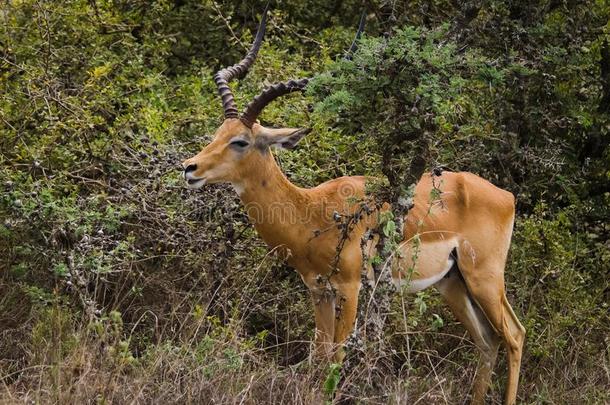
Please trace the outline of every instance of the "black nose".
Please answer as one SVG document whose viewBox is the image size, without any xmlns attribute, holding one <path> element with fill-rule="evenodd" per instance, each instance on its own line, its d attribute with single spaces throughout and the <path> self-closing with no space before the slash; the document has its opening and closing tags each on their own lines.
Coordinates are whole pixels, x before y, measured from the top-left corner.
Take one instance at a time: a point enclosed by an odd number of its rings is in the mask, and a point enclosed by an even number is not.
<svg viewBox="0 0 610 405">
<path fill-rule="evenodd" d="M 197 165 L 195 164 L 189 164 L 184 170 L 185 173 L 187 173 L 195 171 L 197 169 Z"/>
</svg>

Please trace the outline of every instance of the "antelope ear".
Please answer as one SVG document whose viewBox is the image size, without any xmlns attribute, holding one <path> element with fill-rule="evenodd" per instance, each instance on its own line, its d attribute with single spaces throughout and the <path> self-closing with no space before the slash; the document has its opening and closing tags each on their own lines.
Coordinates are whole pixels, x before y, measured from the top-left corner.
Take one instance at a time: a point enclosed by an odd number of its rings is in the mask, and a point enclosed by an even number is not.
<svg viewBox="0 0 610 405">
<path fill-rule="evenodd" d="M 302 138 L 311 131 L 311 129 L 305 128 L 300 129 L 294 128 L 267 128 L 257 125 L 253 127 L 256 139 L 255 143 L 258 148 L 264 151 L 269 147 L 275 147 L 283 149 L 293 149 Z"/>
</svg>

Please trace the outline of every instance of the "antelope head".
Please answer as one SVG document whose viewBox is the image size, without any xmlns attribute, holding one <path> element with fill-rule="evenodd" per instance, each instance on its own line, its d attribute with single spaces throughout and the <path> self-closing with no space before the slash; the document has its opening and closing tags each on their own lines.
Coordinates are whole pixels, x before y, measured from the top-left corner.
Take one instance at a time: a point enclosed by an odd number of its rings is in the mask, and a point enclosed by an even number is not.
<svg viewBox="0 0 610 405">
<path fill-rule="evenodd" d="M 277 83 L 267 88 L 249 103 L 242 114 L 239 114 L 229 83 L 232 79 L 240 79 L 244 77 L 253 63 L 261 45 L 265 33 L 267 9 L 265 10 L 254 41 L 248 53 L 238 64 L 222 69 L 214 75 L 214 79 L 221 97 L 224 113 L 224 121 L 216 131 L 212 142 L 205 146 L 202 151 L 195 156 L 183 162 L 184 176 L 189 188 L 199 188 L 206 184 L 225 182 L 231 183 L 236 186 L 249 175 L 260 173 L 261 166 L 273 159 L 269 150 L 273 146 L 286 149 L 292 149 L 302 137 L 308 133 L 309 129 L 285 128 L 267 128 L 258 123 L 257 118 L 266 105 L 280 96 L 296 91 L 302 91 L 308 83 L 308 79 L 293 80 L 283 83 Z"/>
</svg>

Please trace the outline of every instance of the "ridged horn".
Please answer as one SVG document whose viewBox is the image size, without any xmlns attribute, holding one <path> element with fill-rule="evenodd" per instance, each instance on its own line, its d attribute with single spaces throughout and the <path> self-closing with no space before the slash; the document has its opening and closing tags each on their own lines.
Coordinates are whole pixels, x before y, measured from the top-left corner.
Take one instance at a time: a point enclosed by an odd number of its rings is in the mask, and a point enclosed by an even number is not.
<svg viewBox="0 0 610 405">
<path fill-rule="evenodd" d="M 291 80 L 287 82 L 277 83 L 267 88 L 260 94 L 253 99 L 246 107 L 240 119 L 247 127 L 251 128 L 264 108 L 271 102 L 277 98 L 296 91 L 303 91 L 310 80 L 309 77 L 297 80 Z M 357 47 L 357 42 L 363 31 L 366 19 L 366 12 L 363 12 L 360 19 L 358 30 L 352 43 L 344 58 L 349 59 Z"/>
<path fill-rule="evenodd" d="M 246 107 L 243 114 L 240 118 L 243 123 L 250 128 L 255 123 L 257 118 L 264 108 L 271 102 L 277 98 L 296 91 L 303 91 L 310 80 L 309 77 L 297 80 L 292 80 L 285 82 L 277 83 L 267 88 L 252 100 Z"/>
<path fill-rule="evenodd" d="M 239 113 L 234 98 L 233 94 L 229 86 L 229 82 L 234 79 L 240 79 L 244 77 L 255 60 L 263 40 L 266 29 L 266 20 L 269 4 L 267 4 L 263 13 L 261 21 L 259 25 L 257 33 L 250 49 L 244 58 L 238 63 L 232 66 L 224 68 L 217 72 L 214 76 L 214 80 L 218 89 L 219 95 L 221 96 L 225 119 L 228 118 L 239 118 Z"/>
</svg>

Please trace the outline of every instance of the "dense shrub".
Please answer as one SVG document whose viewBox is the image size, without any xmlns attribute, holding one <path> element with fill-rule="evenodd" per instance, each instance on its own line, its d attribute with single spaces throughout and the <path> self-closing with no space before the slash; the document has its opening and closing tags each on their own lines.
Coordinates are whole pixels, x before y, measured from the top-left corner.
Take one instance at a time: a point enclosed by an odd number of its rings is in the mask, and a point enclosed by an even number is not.
<svg viewBox="0 0 610 405">
<path fill-rule="evenodd" d="M 2 402 L 132 402 L 319 402 L 330 399 L 340 370 L 307 362 L 313 330 L 310 297 L 297 274 L 268 252 L 249 224 L 231 189 L 220 184 L 193 193 L 184 187 L 177 164 L 207 143 L 222 116 L 211 75 L 218 67 L 237 60 L 251 38 L 263 2 L 159 1 L 79 1 L 49 2 L 28 0 L 2 2 L 0 42 L 0 371 Z M 409 186 L 413 169 L 430 169 L 437 165 L 476 172 L 517 195 L 519 212 L 506 274 L 509 298 L 528 331 L 520 397 L 524 402 L 597 403 L 608 402 L 609 334 L 609 172 L 610 52 L 607 47 L 609 7 L 601 1 L 505 2 L 394 2 L 373 2 L 367 32 L 351 62 L 337 59 L 349 43 L 360 12 L 358 1 L 317 2 L 317 7 L 289 0 L 272 9 L 267 40 L 250 75 L 234 86 L 240 106 L 272 81 L 318 74 L 306 94 L 288 97 L 269 106 L 261 117 L 265 124 L 310 127 L 315 129 L 296 151 L 277 155 L 284 172 L 299 185 L 310 186 L 340 175 L 362 174 L 385 175 L 392 186 Z M 378 360 L 391 370 L 381 384 L 366 388 L 371 402 L 461 402 L 473 375 L 477 351 L 432 290 L 413 296 L 396 296 L 385 336 L 392 353 Z M 492 401 L 499 402 L 504 377 L 495 380 Z"/>
</svg>

